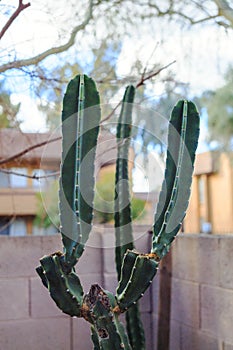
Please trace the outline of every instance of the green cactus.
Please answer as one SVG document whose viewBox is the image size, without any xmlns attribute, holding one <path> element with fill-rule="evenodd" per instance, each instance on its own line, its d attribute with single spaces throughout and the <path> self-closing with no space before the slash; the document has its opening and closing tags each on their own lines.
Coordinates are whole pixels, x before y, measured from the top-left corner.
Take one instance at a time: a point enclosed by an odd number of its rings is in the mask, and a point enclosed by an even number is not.
<svg viewBox="0 0 233 350">
<path fill-rule="evenodd" d="M 91 324 L 91 338 L 95 350 L 145 350 L 145 339 L 138 305 L 138 301 L 150 285 L 158 269 L 159 261 L 166 255 L 174 238 L 179 230 L 187 208 L 190 190 L 193 166 L 199 133 L 199 115 L 193 102 L 179 101 L 172 111 L 169 129 L 165 177 L 160 195 L 153 231 L 152 248 L 150 253 L 144 254 L 137 252 L 134 248 L 131 218 L 130 195 L 128 181 L 128 156 L 132 119 L 132 105 L 136 88 L 132 86 L 127 87 L 124 97 L 117 130 L 118 154 L 116 169 L 115 205 L 116 265 L 118 280 L 118 286 L 115 295 L 96 284 L 92 285 L 89 292 L 84 295 L 83 289 L 74 267 L 83 252 L 91 230 L 93 211 L 94 183 L 94 160 L 100 120 L 99 96 L 94 83 L 92 79 L 84 75 L 77 75 L 69 84 L 63 101 L 62 124 L 63 144 L 59 197 L 59 203 L 61 226 L 61 233 L 64 249 L 63 253 L 59 252 L 43 257 L 40 261 L 40 265 L 36 270 L 44 285 L 59 308 L 65 313 L 71 316 L 82 317 Z M 119 319 L 119 314 L 126 312 L 127 332 Z"/>
<path fill-rule="evenodd" d="M 66 262 L 73 267 L 82 254 L 91 229 L 92 218 L 93 214 L 94 182 L 94 162 L 100 118 L 99 95 L 97 91 L 93 80 L 82 74 L 69 82 L 63 103 L 62 122 L 63 145 L 59 197 L 60 201 L 59 205 L 60 209 L 61 233 L 65 250 L 65 255 Z"/>
<path fill-rule="evenodd" d="M 114 214 L 116 246 L 115 250 L 116 264 L 116 268 L 119 282 L 121 274 L 122 263 L 127 250 L 133 250 L 134 248 L 132 229 L 132 225 L 130 197 L 128 167 L 128 157 L 130 142 L 132 119 L 132 112 L 135 93 L 135 86 L 127 86 L 124 96 L 120 115 L 117 128 L 117 136 L 118 150 L 116 166 L 115 187 L 115 210 Z M 145 338 L 143 326 L 140 316 L 139 307 L 137 303 L 134 303 L 131 308 L 128 309 L 126 313 L 126 319 L 127 331 L 131 345 L 134 350 L 141 350 L 145 349 Z"/>
<path fill-rule="evenodd" d="M 156 254 L 160 259 L 167 254 L 174 239 L 180 228 L 185 215 L 189 200 L 192 177 L 193 167 L 199 134 L 199 115 L 195 106 L 191 101 L 179 101 L 174 108 L 172 112 L 169 127 L 167 156 L 166 163 L 165 178 L 163 182 L 153 226 L 153 240 L 151 252 Z"/>
</svg>

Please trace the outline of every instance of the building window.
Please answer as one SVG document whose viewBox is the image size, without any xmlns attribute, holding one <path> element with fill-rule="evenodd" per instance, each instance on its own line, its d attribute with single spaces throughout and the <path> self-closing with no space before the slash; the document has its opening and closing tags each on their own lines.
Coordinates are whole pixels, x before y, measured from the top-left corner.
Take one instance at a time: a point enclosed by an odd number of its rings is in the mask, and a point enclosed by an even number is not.
<svg viewBox="0 0 233 350">
<path fill-rule="evenodd" d="M 10 219 L 5 217 L 1 218 L 0 219 L 0 235 L 8 235 L 9 237 L 10 231 Z"/>
<path fill-rule="evenodd" d="M 0 235 L 15 236 L 24 236 L 27 234 L 27 230 L 26 221 L 22 218 L 18 218 L 10 217 L 12 218 L 7 217 L 3 217 L 1 218 L 0 219 Z"/>
<path fill-rule="evenodd" d="M 32 234 L 37 236 L 46 235 L 53 235 L 58 233 L 58 228 L 52 225 L 50 225 L 50 226 L 46 228 L 40 227 L 34 225 L 33 228 L 33 230 Z"/>
<path fill-rule="evenodd" d="M 9 231 L 10 231 L 9 235 L 12 236 L 25 236 L 27 233 L 26 221 L 24 219 L 20 218 L 16 218 L 11 224 L 10 227 Z"/>
<path fill-rule="evenodd" d="M 38 190 L 45 185 L 44 184 L 45 179 L 43 178 L 41 179 L 33 179 L 32 185 L 34 189 L 38 189 Z M 34 169 L 32 173 L 32 176 L 36 176 L 40 177 L 45 175 L 45 173 L 43 169 Z"/>
<path fill-rule="evenodd" d="M 38 169 L 34 169 L 32 173 L 32 175 L 35 175 L 43 178 L 39 179 L 40 180 L 34 179 L 32 184 L 33 188 L 38 189 L 43 189 L 49 186 L 47 185 L 58 178 L 57 177 L 56 173 L 57 174 L 56 170 L 48 170 Z"/>
<path fill-rule="evenodd" d="M 0 172 L 0 188 L 6 188 L 10 187 L 10 175 L 6 173 Z"/>
<path fill-rule="evenodd" d="M 27 187 L 27 177 L 25 176 L 21 176 L 14 174 L 10 174 L 10 184 L 12 188 L 23 188 Z M 28 175 L 27 169 L 25 168 L 11 168 L 11 171 L 16 173 L 24 175 Z"/>
</svg>

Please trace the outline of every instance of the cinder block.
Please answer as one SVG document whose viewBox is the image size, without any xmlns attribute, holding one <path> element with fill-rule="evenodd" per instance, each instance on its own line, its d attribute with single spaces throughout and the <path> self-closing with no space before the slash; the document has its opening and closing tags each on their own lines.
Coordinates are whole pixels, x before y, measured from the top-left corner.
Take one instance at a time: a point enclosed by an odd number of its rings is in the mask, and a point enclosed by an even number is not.
<svg viewBox="0 0 233 350">
<path fill-rule="evenodd" d="M 112 228 L 111 231 L 105 232 L 107 233 L 102 234 L 102 243 L 103 251 L 102 249 L 103 257 L 103 264 L 104 264 L 103 268 L 103 272 L 110 273 L 116 273 L 115 260 L 115 242 L 114 231 Z"/>
<path fill-rule="evenodd" d="M 80 318 L 74 319 L 73 317 L 72 321 L 73 333 L 72 331 L 73 337 L 73 345 L 72 350 L 85 350 L 92 349 L 93 345 L 91 340 L 91 336 L 90 325 L 88 322 L 83 319 L 78 319 Z"/>
<path fill-rule="evenodd" d="M 39 320 L 32 319 L 16 321 L 0 322 L 0 349 L 9 350 L 49 350 L 54 349 L 65 350 L 70 349 L 71 344 L 70 339 L 71 335 L 70 328 L 70 320 L 62 318 L 53 318 L 49 319 L 37 319 Z"/>
<path fill-rule="evenodd" d="M 219 240 L 218 236 L 210 235 L 198 235 L 198 255 L 195 264 L 198 270 L 197 282 L 214 285 L 219 285 L 219 278 L 220 272 L 219 261 L 220 257 L 219 250 Z"/>
<path fill-rule="evenodd" d="M 223 340 L 228 343 L 233 343 L 233 334 L 232 330 L 233 320 L 233 291 L 217 287 L 203 285 L 201 288 L 201 326 L 202 330 L 206 331 Z"/>
<path fill-rule="evenodd" d="M 116 274 L 114 273 L 108 274 L 110 273 L 104 273 L 104 283 L 103 285 L 105 289 L 113 293 L 115 293 L 118 283 Z"/>
<path fill-rule="evenodd" d="M 219 240 L 218 236 L 189 234 L 179 235 L 175 241 L 174 245 L 172 248 L 172 254 L 173 276 L 176 278 L 215 285 L 219 285 Z"/>
<path fill-rule="evenodd" d="M 0 277 L 17 277 L 34 276 L 36 275 L 35 268 L 39 264 L 39 260 L 43 254 L 42 252 L 41 237 L 39 236 L 15 237 L 5 237 L 1 236 L 0 239 Z"/>
<path fill-rule="evenodd" d="M 141 313 L 141 318 L 143 325 L 145 334 L 146 344 L 146 349 L 148 350 L 153 348 L 152 339 L 152 321 L 151 314 L 146 312 L 147 313 L 142 312 L 144 313 Z"/>
<path fill-rule="evenodd" d="M 171 310 L 171 319 L 190 326 L 197 328 L 199 327 L 199 286 L 197 283 L 184 281 L 176 279 L 172 279 L 172 287 Z"/>
<path fill-rule="evenodd" d="M 59 234 L 54 234 L 56 235 L 46 236 L 41 236 L 42 254 L 43 255 L 49 255 L 57 251 L 62 251 L 62 242 L 61 235 Z M 35 237 L 30 237 L 33 238 Z"/>
<path fill-rule="evenodd" d="M 196 281 L 198 276 L 197 264 L 198 248 L 198 235 L 181 235 L 180 233 L 173 243 L 172 250 L 171 248 L 172 254 L 172 259 L 173 277 L 187 280 Z"/>
<path fill-rule="evenodd" d="M 78 273 L 80 280 L 84 290 L 84 293 L 88 293 L 92 284 L 100 284 L 98 285 L 103 286 L 102 275 L 95 273 L 91 274 L 87 274 L 83 275 Z"/>
<path fill-rule="evenodd" d="M 157 314 L 152 313 L 151 315 L 152 321 L 152 335 L 153 345 L 152 349 L 157 350 L 158 348 L 157 344 L 158 338 L 158 318 Z"/>
<path fill-rule="evenodd" d="M 181 350 L 181 327 L 180 323 L 175 321 L 171 321 L 170 324 L 170 332 L 169 345 L 169 349 L 172 350 Z"/>
<path fill-rule="evenodd" d="M 151 251 L 151 247 L 152 235 L 147 231 L 151 228 L 150 227 L 143 225 L 138 225 L 137 228 L 135 227 L 133 232 L 134 238 L 134 242 L 136 250 L 142 253 L 147 253 Z"/>
<path fill-rule="evenodd" d="M 233 289 L 233 267 L 232 269 L 233 263 L 233 236 L 228 236 L 224 235 L 220 240 L 220 285 L 223 287 Z"/>
<path fill-rule="evenodd" d="M 33 318 L 37 318 L 56 317 L 54 316 L 60 317 L 64 317 L 64 313 L 57 307 L 55 303 L 52 299 L 49 293 L 48 289 L 46 289 L 43 285 L 41 281 L 38 276 L 38 278 L 32 278 L 30 282 L 31 284 L 30 292 L 31 308 L 31 315 Z"/>
<path fill-rule="evenodd" d="M 88 240 L 86 245 L 85 250 L 77 265 L 76 264 L 76 269 L 78 273 L 83 274 L 96 273 L 97 275 L 102 273 L 102 262 L 103 258 L 102 256 L 103 252 L 101 246 L 102 242 L 101 235 L 97 232 L 92 232 Z"/>
<path fill-rule="evenodd" d="M 144 234 L 148 233 L 149 229 L 150 231 L 152 227 L 152 223 L 150 224 L 141 224 L 143 225 L 137 224 L 135 226 L 133 222 L 133 232 L 136 233 L 146 233 Z"/>
<path fill-rule="evenodd" d="M 142 312 L 148 312 L 146 313 L 152 312 L 151 299 L 151 294 L 152 292 L 151 285 L 146 291 L 143 296 L 140 300 L 139 303 L 140 301 L 140 308 Z"/>
<path fill-rule="evenodd" d="M 182 344 L 180 349 L 183 350 L 191 349 L 194 350 L 220 350 L 223 348 L 218 346 L 220 346 L 218 339 L 217 341 L 217 339 L 195 329 L 182 325 L 181 328 L 181 344 Z"/>
<path fill-rule="evenodd" d="M 152 288 L 151 296 L 152 302 L 152 310 L 154 314 L 158 315 L 159 311 L 159 297 L 160 279 L 160 274 L 159 269 L 156 275 L 153 280 L 151 288 Z"/>
<path fill-rule="evenodd" d="M 97 232 L 92 232 L 87 242 L 84 253 L 76 266 L 76 268 L 81 274 L 92 273 L 96 272 L 97 274 L 101 273 L 102 265 L 101 235 Z M 56 251 L 62 251 L 62 241 L 60 235 L 54 235 L 52 236 L 41 236 L 41 240 L 43 255 L 49 255 Z"/>
<path fill-rule="evenodd" d="M 0 320 L 13 320 L 23 318 L 29 318 L 29 286 L 28 279 L 24 278 L 15 278 L 13 279 L 0 279 L 0 296 L 1 294 L 0 303 Z"/>
</svg>

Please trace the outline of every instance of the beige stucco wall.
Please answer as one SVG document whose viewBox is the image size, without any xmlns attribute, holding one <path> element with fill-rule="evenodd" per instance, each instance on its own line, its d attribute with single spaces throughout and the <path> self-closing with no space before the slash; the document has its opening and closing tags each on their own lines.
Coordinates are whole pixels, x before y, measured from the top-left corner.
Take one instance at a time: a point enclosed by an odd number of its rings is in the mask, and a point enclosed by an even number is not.
<svg viewBox="0 0 233 350">
<path fill-rule="evenodd" d="M 202 217 L 206 222 L 210 222 L 212 227 L 212 233 L 216 234 L 221 233 L 233 233 L 233 169 L 231 161 L 227 154 L 221 154 L 215 171 L 207 174 L 202 174 L 194 175 L 191 190 L 191 195 L 186 218 L 184 224 L 185 232 L 190 233 L 196 233 L 201 231 L 200 219 Z M 199 179 L 202 179 L 204 186 L 204 194 L 205 198 L 204 203 L 200 203 L 198 184 Z"/>
</svg>

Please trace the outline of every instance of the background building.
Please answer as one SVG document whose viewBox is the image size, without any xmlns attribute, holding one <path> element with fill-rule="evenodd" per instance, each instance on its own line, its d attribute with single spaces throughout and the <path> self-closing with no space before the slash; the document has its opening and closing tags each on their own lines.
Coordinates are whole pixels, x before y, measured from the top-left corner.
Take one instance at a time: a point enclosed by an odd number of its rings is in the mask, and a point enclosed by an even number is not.
<svg viewBox="0 0 233 350">
<path fill-rule="evenodd" d="M 0 234 L 13 235 L 22 235 L 35 233 L 38 229 L 33 223 L 38 207 L 38 194 L 41 189 L 45 188 L 46 184 L 46 177 L 38 180 L 32 178 L 34 175 L 39 176 L 49 176 L 48 179 L 56 178 L 60 165 L 61 141 L 51 142 L 41 147 L 35 148 L 18 158 L 13 159 L 0 167 L 7 172 L 0 171 Z M 22 133 L 21 131 L 13 129 L 0 129 L 0 159 L 7 159 L 33 146 L 47 141 L 52 136 L 47 133 L 42 134 L 38 133 Z M 52 138 L 59 137 L 59 135 L 53 135 Z M 24 176 L 17 176 L 18 173 Z"/>
<path fill-rule="evenodd" d="M 205 233 L 233 233 L 233 165 L 231 155 L 226 153 L 210 152 L 205 152 L 207 153 L 198 154 L 196 158 L 190 201 L 184 225 L 184 231 L 190 233 L 204 232 Z"/>
<path fill-rule="evenodd" d="M 41 133 L 23 133 L 19 130 L 11 129 L 0 129 L 0 235 L 20 236 L 27 234 L 51 234 L 57 231 L 56 225 L 46 228 L 35 225 L 35 218 L 38 217 L 38 211 L 42 215 L 46 215 L 45 207 L 47 211 L 53 219 L 54 212 L 57 211 L 58 200 L 57 195 L 57 185 L 52 190 L 51 187 L 59 176 L 61 149 L 61 139 L 59 134 Z M 98 140 L 98 145 L 96 153 L 95 175 L 97 179 L 105 178 L 106 174 L 110 174 L 114 177 L 117 154 L 117 148 L 115 136 L 110 133 L 106 130 L 102 130 Z M 6 160 L 19 153 L 31 148 L 32 149 L 21 156 L 13 159 L 1 165 L 1 160 Z M 129 166 L 131 173 L 133 164 L 133 153 L 131 149 Z M 40 180 L 32 178 L 34 175 L 42 177 Z M 34 146 L 42 143 L 44 145 L 33 149 Z M 56 141 L 45 143 L 53 139 L 57 139 Z M 49 208 L 51 200 L 53 208 Z M 111 190 L 115 189 L 111 185 Z"/>
</svg>

